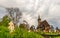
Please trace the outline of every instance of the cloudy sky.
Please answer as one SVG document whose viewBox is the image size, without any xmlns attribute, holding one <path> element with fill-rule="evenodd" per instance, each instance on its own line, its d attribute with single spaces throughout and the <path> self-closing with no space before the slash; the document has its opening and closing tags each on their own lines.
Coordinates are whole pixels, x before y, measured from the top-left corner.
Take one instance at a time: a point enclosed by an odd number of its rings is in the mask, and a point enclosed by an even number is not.
<svg viewBox="0 0 60 38">
<path fill-rule="evenodd" d="M 5 14 L 6 16 L 6 12 L 7 13 L 5 8 L 3 7 L 16 7 L 20 8 L 20 9 L 22 12 L 23 16 L 22 16 L 24 20 L 29 21 L 28 23 L 31 25 L 29 26 L 34 25 L 36 26 L 37 24 L 37 19 L 38 15 L 40 15 L 42 20 L 43 22 L 43 20 L 47 20 L 49 24 L 54 26 L 55 27 L 60 27 L 60 0 L 0 0 L 0 18 L 2 18 Z"/>
</svg>

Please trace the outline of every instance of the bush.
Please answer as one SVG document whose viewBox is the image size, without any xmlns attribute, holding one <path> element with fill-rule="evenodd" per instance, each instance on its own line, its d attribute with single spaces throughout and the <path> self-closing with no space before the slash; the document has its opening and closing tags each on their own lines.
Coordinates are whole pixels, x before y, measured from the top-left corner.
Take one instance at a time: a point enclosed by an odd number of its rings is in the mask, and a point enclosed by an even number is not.
<svg viewBox="0 0 60 38">
<path fill-rule="evenodd" d="M 6 28 L 8 27 L 0 26 L 0 38 L 9 38 L 10 37 L 9 30 Z"/>
<path fill-rule="evenodd" d="M 12 20 L 7 16 L 4 16 L 2 19 L 2 21 L 0 21 L 0 26 L 6 26 L 7 27 L 9 22 Z"/>
</svg>

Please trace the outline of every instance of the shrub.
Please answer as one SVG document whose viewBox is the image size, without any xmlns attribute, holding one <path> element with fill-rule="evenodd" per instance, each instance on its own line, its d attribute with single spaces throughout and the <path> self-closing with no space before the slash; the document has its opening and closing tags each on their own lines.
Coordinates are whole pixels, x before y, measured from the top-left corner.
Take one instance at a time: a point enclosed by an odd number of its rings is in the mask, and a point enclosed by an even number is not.
<svg viewBox="0 0 60 38">
<path fill-rule="evenodd" d="M 9 30 L 6 28 L 8 27 L 0 26 L 0 38 L 9 38 L 10 37 Z"/>
</svg>

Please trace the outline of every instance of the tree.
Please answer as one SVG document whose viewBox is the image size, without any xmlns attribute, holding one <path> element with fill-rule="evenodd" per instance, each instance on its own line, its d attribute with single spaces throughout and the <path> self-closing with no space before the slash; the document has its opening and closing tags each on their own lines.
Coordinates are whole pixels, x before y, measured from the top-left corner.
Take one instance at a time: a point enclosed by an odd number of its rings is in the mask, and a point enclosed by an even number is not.
<svg viewBox="0 0 60 38">
<path fill-rule="evenodd" d="M 54 29 L 54 28 L 51 24 L 51 30 L 53 33 Z"/>
<path fill-rule="evenodd" d="M 30 30 L 34 31 L 35 30 L 35 26 L 33 24 L 30 28 Z"/>
<path fill-rule="evenodd" d="M 0 23 L 1 26 L 8 26 L 9 21 L 10 23 L 10 19 L 7 15 L 3 17 L 1 22 Z"/>
<path fill-rule="evenodd" d="M 56 30 L 59 30 L 58 26 L 57 28 L 56 26 Z"/>
<path fill-rule="evenodd" d="M 12 22 L 13 20 L 14 25 L 18 25 L 19 19 L 21 18 L 22 14 L 20 10 L 18 9 L 20 8 L 7 8 L 7 10 L 11 19 Z"/>
</svg>

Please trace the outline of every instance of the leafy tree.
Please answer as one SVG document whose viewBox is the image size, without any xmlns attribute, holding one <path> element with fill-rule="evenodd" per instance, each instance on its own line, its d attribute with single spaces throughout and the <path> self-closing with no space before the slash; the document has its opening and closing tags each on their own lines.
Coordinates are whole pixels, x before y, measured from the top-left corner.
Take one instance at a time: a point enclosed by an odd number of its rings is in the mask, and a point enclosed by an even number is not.
<svg viewBox="0 0 60 38">
<path fill-rule="evenodd" d="M 54 32 L 54 28 L 51 24 L 51 32 Z"/>
<path fill-rule="evenodd" d="M 0 26 L 8 26 L 9 21 L 10 23 L 10 19 L 7 15 L 3 17 L 1 23 L 0 21 Z"/>
<path fill-rule="evenodd" d="M 57 28 L 56 26 L 56 30 L 59 30 L 58 26 Z"/>
</svg>

